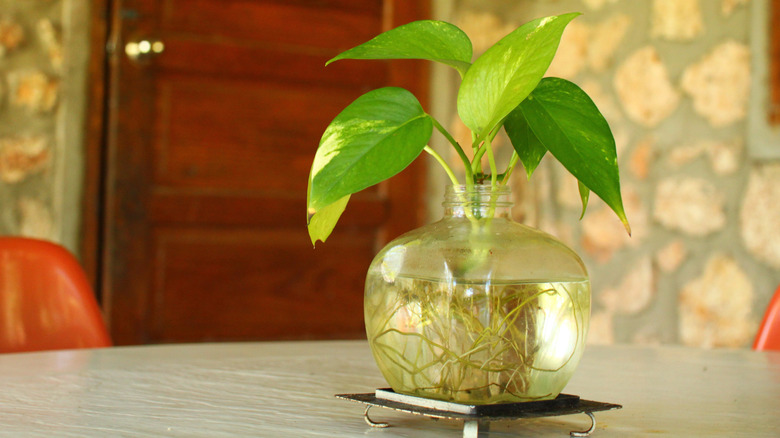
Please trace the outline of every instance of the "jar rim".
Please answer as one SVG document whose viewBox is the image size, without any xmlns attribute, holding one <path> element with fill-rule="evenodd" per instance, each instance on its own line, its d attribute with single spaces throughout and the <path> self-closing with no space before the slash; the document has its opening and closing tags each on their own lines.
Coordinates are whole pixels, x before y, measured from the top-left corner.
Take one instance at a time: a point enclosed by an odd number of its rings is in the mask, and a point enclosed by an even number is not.
<svg viewBox="0 0 780 438">
<path fill-rule="evenodd" d="M 492 205 L 496 207 L 511 207 L 513 204 L 511 197 L 511 189 L 505 185 L 495 186 L 488 183 L 484 184 L 476 184 L 471 186 L 461 185 L 448 185 L 445 190 L 443 206 L 448 207 L 462 207 L 484 205 Z"/>
<path fill-rule="evenodd" d="M 446 191 L 449 192 L 465 193 L 471 191 L 478 193 L 490 193 L 507 194 L 511 192 L 510 188 L 506 185 L 499 185 L 493 186 L 488 182 L 480 184 L 476 184 L 469 186 L 463 184 L 457 185 L 451 184 L 446 186 Z"/>
</svg>

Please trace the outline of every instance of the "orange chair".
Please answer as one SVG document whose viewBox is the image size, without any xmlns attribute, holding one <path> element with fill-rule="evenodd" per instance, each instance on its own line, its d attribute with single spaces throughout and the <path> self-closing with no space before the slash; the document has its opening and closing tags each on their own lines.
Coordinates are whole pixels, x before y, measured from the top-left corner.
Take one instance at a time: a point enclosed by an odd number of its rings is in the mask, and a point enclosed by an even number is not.
<svg viewBox="0 0 780 438">
<path fill-rule="evenodd" d="M 768 307 L 753 346 L 753 349 L 762 351 L 769 350 L 773 350 L 780 351 L 780 287 L 778 287 Z"/>
<path fill-rule="evenodd" d="M 111 346 L 111 341 L 93 293 L 85 274 L 78 262 L 67 250 L 56 244 L 40 240 L 18 237 L 0 237 L 0 353 L 81 348 L 106 347 Z"/>
</svg>

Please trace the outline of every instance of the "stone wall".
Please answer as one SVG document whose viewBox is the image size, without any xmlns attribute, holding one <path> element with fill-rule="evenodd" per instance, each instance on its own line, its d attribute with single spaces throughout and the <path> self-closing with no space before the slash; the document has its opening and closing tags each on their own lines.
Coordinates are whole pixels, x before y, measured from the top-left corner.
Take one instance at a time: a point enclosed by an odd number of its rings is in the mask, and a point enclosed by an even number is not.
<svg viewBox="0 0 780 438">
<path fill-rule="evenodd" d="M 0 0 L 0 234 L 32 236 L 61 242 L 73 250 L 77 247 L 83 165 L 83 126 L 86 97 L 85 81 L 88 55 L 88 13 L 86 0 Z"/>
<path fill-rule="evenodd" d="M 624 202 L 634 233 L 629 239 L 613 213 L 594 195 L 584 218 L 578 222 L 580 203 L 576 182 L 557 162 L 546 159 L 529 184 L 516 174 L 517 218 L 561 237 L 581 254 L 591 272 L 594 296 L 590 343 L 677 343 L 705 347 L 745 347 L 751 344 L 769 298 L 780 283 L 780 163 L 751 158 L 745 146 L 750 133 L 747 128 L 752 57 L 767 55 L 752 52 L 749 39 L 751 15 L 749 0 L 464 0 L 437 2 L 438 17 L 458 24 L 472 37 L 477 54 L 522 23 L 536 17 L 574 11 L 585 12 L 568 27 L 549 74 L 573 80 L 589 93 L 610 123 L 617 142 Z M 454 112 L 437 102 L 437 116 L 451 121 L 454 132 L 464 131 Z M 447 75 L 448 93 L 433 91 L 441 100 L 453 102 L 458 81 Z M 497 139 L 496 146 L 506 156 L 511 150 L 507 139 Z"/>
</svg>

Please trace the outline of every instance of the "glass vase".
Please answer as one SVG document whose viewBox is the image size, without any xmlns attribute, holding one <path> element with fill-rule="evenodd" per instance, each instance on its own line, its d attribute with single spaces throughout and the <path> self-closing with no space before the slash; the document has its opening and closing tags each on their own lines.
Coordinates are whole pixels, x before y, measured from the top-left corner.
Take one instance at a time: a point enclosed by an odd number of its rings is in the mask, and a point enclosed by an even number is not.
<svg viewBox="0 0 780 438">
<path fill-rule="evenodd" d="M 571 377 L 583 352 L 590 316 L 590 285 L 585 267 L 575 252 L 551 235 L 513 221 L 510 214 L 511 202 L 509 188 L 478 185 L 473 187 L 449 186 L 444 199 L 445 214 L 441 220 L 407 233 L 389 243 L 373 260 L 367 276 L 365 292 L 365 318 L 368 341 L 379 368 L 392 388 L 400 393 L 468 404 L 486 404 L 529 401 L 555 398 Z"/>
</svg>

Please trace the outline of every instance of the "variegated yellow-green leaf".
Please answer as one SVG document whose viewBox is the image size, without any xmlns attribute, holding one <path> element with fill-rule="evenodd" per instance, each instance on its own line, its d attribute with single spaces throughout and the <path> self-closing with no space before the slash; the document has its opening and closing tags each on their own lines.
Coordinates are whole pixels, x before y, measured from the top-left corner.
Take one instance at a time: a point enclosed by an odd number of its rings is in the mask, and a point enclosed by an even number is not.
<svg viewBox="0 0 780 438">
<path fill-rule="evenodd" d="M 324 242 L 328 238 L 346 207 L 350 197 L 351 196 L 347 195 L 341 199 L 319 210 L 317 214 L 311 215 L 308 219 L 308 230 L 313 246 L 319 240 Z"/>
<path fill-rule="evenodd" d="M 552 60 L 559 44 L 561 36 L 568 23 L 580 14 L 576 12 L 562 15 L 537 19 L 525 24 L 506 36 L 478 58 L 468 70 L 460 87 L 457 99 L 458 114 L 465 125 L 475 133 L 480 140 L 484 140 L 490 132 L 503 121 L 505 117 L 521 103 L 537 85 L 544 75 Z"/>
<path fill-rule="evenodd" d="M 409 23 L 387 31 L 364 43 L 346 51 L 329 60 L 326 64 L 342 59 L 422 59 L 440 62 L 456 68 L 462 77 L 470 66 L 472 55 L 472 47 L 470 39 L 461 29 L 447 22 L 432 20 L 423 20 Z"/>
<path fill-rule="evenodd" d="M 371 91 L 358 98 L 340 113 L 327 128 L 321 140 L 312 165 L 309 182 L 307 208 L 309 223 L 326 208 L 352 194 L 392 177 L 408 166 L 423 150 L 431 136 L 433 128 L 431 118 L 425 113 L 417 99 L 407 89 L 388 87 Z M 310 237 L 324 240 L 321 232 Z"/>
</svg>

